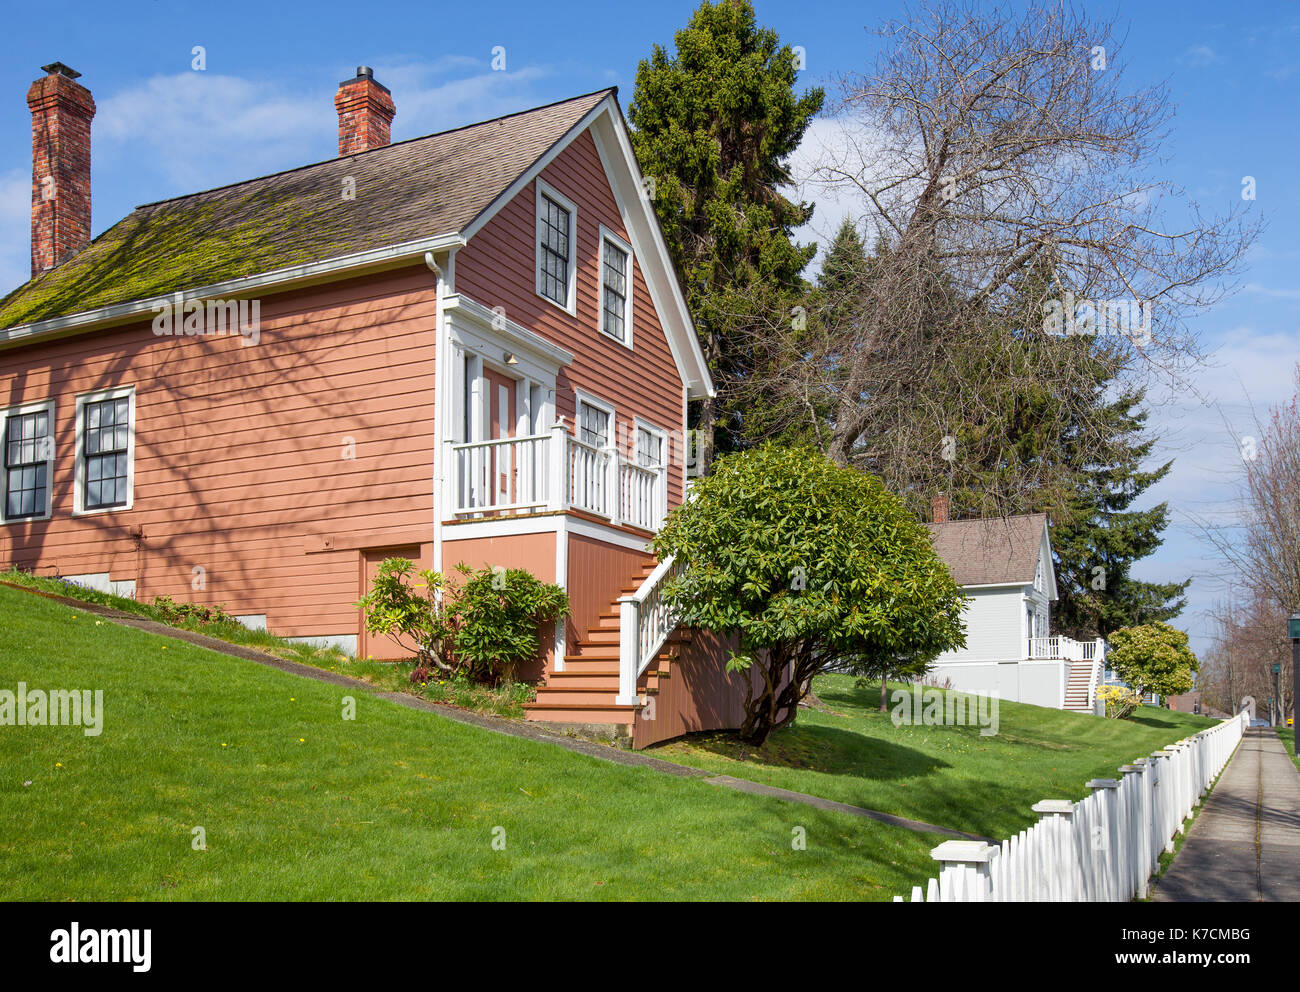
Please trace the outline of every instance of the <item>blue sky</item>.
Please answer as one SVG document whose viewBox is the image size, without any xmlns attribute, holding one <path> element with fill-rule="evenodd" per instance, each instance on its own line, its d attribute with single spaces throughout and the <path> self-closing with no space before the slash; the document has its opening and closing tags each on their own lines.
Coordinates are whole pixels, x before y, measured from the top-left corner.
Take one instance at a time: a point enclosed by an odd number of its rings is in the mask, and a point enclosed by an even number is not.
<svg viewBox="0 0 1300 992">
<path fill-rule="evenodd" d="M 613 85 L 628 104 L 638 61 L 685 23 L 696 4 L 666 0 L 652 4 L 518 3 L 465 4 L 316 2 L 312 4 L 154 2 L 17 5 L 8 10 L 0 51 L 0 133 L 0 293 L 24 281 L 29 267 L 30 118 L 22 97 L 42 64 L 59 59 L 81 72 L 98 105 L 93 138 L 94 232 L 102 231 L 137 205 L 335 156 L 334 88 L 363 62 L 392 90 L 398 110 L 392 138 L 400 140 Z M 1206 645 L 1203 611 L 1229 592 L 1222 568 L 1199 537 L 1195 517 L 1230 520 L 1234 479 L 1241 467 L 1237 436 L 1253 433 L 1247 396 L 1259 411 L 1290 394 L 1292 369 L 1300 356 L 1300 110 L 1300 4 L 1287 0 L 1242 4 L 1160 1 L 1082 5 L 1091 12 L 1119 16 L 1132 83 L 1167 81 L 1178 107 L 1163 173 L 1215 212 L 1239 203 L 1243 176 L 1256 177 L 1258 210 L 1269 225 L 1249 258 L 1239 292 L 1193 323 L 1212 361 L 1194 382 L 1204 401 L 1189 393 L 1168 396 L 1153 414 L 1176 469 L 1144 502 L 1168 499 L 1175 512 L 1165 548 L 1138 570 L 1143 577 L 1166 580 L 1194 575 L 1192 608 L 1182 619 L 1199 649 Z M 807 84 L 866 66 L 877 41 L 866 29 L 901 11 L 902 3 L 758 2 L 758 19 L 807 51 Z M 838 222 L 844 207 L 825 201 L 805 238 L 824 238 Z M 490 65 L 495 45 L 505 48 L 506 71 L 493 72 Z M 192 71 L 193 46 L 205 48 L 206 71 Z"/>
</svg>

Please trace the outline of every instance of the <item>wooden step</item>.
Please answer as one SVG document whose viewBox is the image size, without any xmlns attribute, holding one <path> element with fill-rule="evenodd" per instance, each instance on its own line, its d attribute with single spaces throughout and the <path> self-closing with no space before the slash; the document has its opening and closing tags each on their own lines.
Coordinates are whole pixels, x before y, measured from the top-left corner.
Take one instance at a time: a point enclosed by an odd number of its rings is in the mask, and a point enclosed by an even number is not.
<svg viewBox="0 0 1300 992">
<path fill-rule="evenodd" d="M 563 704 L 556 705 L 532 703 L 524 706 L 525 712 L 530 719 L 548 722 L 577 723 L 613 723 L 625 725 L 632 725 L 641 706 L 623 706 L 615 704 L 574 706 Z"/>
<path fill-rule="evenodd" d="M 579 707 L 598 706 L 615 703 L 617 689 L 588 689 L 542 686 L 537 689 L 536 703 L 544 705 L 563 705 L 575 708 Z"/>
</svg>

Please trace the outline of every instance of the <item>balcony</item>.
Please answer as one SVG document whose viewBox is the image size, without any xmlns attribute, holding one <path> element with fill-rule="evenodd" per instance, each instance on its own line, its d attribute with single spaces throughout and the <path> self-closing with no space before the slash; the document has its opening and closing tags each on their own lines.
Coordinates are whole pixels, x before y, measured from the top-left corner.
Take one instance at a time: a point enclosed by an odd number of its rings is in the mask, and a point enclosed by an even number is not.
<svg viewBox="0 0 1300 992">
<path fill-rule="evenodd" d="M 1093 641 L 1081 642 L 1065 636 L 1051 636 L 1029 638 L 1029 660 L 1101 661 L 1104 655 L 1104 641 L 1100 638 Z"/>
<path fill-rule="evenodd" d="M 623 456 L 616 448 L 592 446 L 569 434 L 562 424 L 556 424 L 548 433 L 452 445 L 452 512 L 457 519 L 487 519 L 533 513 L 577 510 L 607 519 L 613 525 L 626 525 L 655 533 L 662 524 L 667 509 L 667 471 L 665 466 L 644 466 Z"/>
</svg>

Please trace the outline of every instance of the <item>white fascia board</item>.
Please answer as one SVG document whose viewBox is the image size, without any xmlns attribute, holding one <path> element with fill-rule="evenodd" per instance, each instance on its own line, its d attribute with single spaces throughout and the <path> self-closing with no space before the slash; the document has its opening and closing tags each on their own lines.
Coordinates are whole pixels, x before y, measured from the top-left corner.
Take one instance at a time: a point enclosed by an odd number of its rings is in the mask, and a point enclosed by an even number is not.
<svg viewBox="0 0 1300 992">
<path fill-rule="evenodd" d="M 0 348 L 132 321 L 155 311 L 159 307 L 177 302 L 229 297 L 247 297 L 261 290 L 273 287 L 280 291 L 299 285 L 332 280 L 348 273 L 397 267 L 421 259 L 426 252 L 439 251 L 462 246 L 466 241 L 459 233 L 451 233 L 351 254 L 147 298 L 0 330 Z"/>
<path fill-rule="evenodd" d="M 697 399 L 716 395 L 702 348 L 656 216 L 644 192 L 643 179 L 620 111 L 611 95 L 599 106 L 603 111 L 591 128 L 598 153 L 622 215 L 680 374 L 691 398 Z M 615 147 L 620 154 L 612 154 Z"/>
<path fill-rule="evenodd" d="M 1045 520 L 1040 545 L 1040 551 L 1045 567 L 1045 572 L 1048 582 L 1047 597 L 1049 601 L 1055 601 L 1059 599 L 1048 526 Z"/>
</svg>

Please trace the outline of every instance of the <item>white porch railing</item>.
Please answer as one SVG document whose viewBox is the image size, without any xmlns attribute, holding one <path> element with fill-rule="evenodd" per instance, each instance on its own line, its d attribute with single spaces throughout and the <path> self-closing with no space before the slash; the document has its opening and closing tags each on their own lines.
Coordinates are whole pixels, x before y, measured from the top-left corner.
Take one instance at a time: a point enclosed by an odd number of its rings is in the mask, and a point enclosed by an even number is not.
<svg viewBox="0 0 1300 992">
<path fill-rule="evenodd" d="M 682 569 L 671 556 L 659 564 L 634 593 L 619 599 L 620 611 L 619 691 L 615 702 L 620 705 L 634 705 L 639 701 L 636 689 L 638 679 L 658 653 L 677 624 L 677 619 L 664 600 L 663 588 L 666 581 L 679 575 Z"/>
<path fill-rule="evenodd" d="M 1051 636 L 1029 638 L 1029 660 L 1054 660 L 1087 661 L 1099 660 L 1104 653 L 1104 641 L 1100 639 L 1084 642 L 1080 642 L 1066 636 Z"/>
<path fill-rule="evenodd" d="M 544 507 L 549 503 L 548 488 L 549 450 L 554 438 L 547 434 L 453 445 L 454 483 L 453 512 L 460 514 L 472 512 L 520 510 Z"/>
<path fill-rule="evenodd" d="M 910 902 L 1060 901 L 1126 901 L 1147 896 L 1149 880 L 1162 852 L 1173 850 L 1175 835 L 1183 831 L 1185 820 L 1226 765 L 1243 736 L 1248 717 L 1244 713 L 1119 769 L 1121 779 L 1093 779 L 1087 784 L 1093 793 L 1082 801 L 1046 800 L 1031 807 L 1041 818 L 1033 826 L 997 846 L 977 841 L 948 841 L 930 852 L 942 866 L 938 879 L 930 878 L 923 894 L 921 886 L 913 887 Z"/>
<path fill-rule="evenodd" d="M 667 505 L 667 471 L 665 467 L 646 467 L 624 457 L 613 447 L 600 448 L 577 439 L 557 423 L 549 433 L 452 445 L 452 514 L 459 516 L 504 512 L 514 513 L 540 509 L 560 510 L 577 509 L 653 532 L 662 525 Z"/>
</svg>

